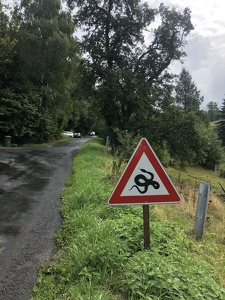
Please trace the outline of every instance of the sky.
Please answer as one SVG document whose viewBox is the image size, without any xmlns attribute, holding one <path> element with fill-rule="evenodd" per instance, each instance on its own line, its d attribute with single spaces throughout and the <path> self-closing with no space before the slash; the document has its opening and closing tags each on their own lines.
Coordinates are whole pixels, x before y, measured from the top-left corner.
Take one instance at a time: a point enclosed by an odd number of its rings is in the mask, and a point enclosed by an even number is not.
<svg viewBox="0 0 225 300">
<path fill-rule="evenodd" d="M 207 105 L 210 101 L 217 102 L 219 107 L 221 107 L 223 98 L 225 98 L 225 20 L 224 16 L 225 8 L 225 1 L 221 0 L 144 0 L 148 2 L 150 7 L 158 8 L 161 1 L 167 6 L 174 7 L 182 11 L 185 7 L 189 7 L 191 11 L 191 19 L 194 29 L 189 36 L 187 40 L 188 43 L 185 48 L 187 56 L 184 60 L 184 64 L 176 63 L 170 67 L 171 72 L 180 73 L 182 67 L 185 67 L 191 75 L 193 80 L 204 99 L 201 109 L 206 109 Z M 3 3 L 9 3 L 11 4 L 17 2 L 16 0 L 3 0 Z"/>
<path fill-rule="evenodd" d="M 191 11 L 191 19 L 194 29 L 189 36 L 187 40 L 188 43 L 185 49 L 187 56 L 184 60 L 184 64 L 177 63 L 172 66 L 171 70 L 179 73 L 182 67 L 185 67 L 189 72 L 198 89 L 204 97 L 204 101 L 201 107 L 202 109 L 206 109 L 207 105 L 210 101 L 217 102 L 219 107 L 221 107 L 223 98 L 225 98 L 225 20 L 224 16 L 225 8 L 225 1 L 221 0 L 162 0 L 166 6 L 174 7 L 182 11 L 185 7 L 189 7 Z M 153 0 L 147 0 L 151 7 L 153 3 L 157 8 L 161 1 Z"/>
</svg>

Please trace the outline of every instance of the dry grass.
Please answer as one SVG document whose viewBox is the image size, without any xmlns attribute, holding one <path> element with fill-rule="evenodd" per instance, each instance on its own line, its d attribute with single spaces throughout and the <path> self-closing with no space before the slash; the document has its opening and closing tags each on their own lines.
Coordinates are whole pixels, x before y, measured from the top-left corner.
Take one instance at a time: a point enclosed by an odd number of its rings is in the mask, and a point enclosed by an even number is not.
<svg viewBox="0 0 225 300">
<path fill-rule="evenodd" d="M 196 255 L 200 255 L 213 266 L 218 277 L 223 286 L 225 287 L 225 253 L 224 249 L 225 243 L 225 197 L 224 192 L 220 185 L 225 189 L 225 178 L 220 178 L 217 172 L 207 170 L 193 167 L 188 167 L 184 170 L 171 168 L 167 168 L 166 171 L 176 187 L 182 198 L 181 204 L 159 205 L 155 205 L 154 208 L 160 220 L 167 220 L 176 223 L 178 227 L 186 233 L 194 243 Z M 206 224 L 205 228 L 204 237 L 202 240 L 197 240 L 193 234 L 198 197 L 199 187 L 201 181 L 210 183 L 209 207 L 208 207 Z M 121 175 L 124 165 L 119 172 L 115 173 L 113 178 L 116 183 Z"/>
<path fill-rule="evenodd" d="M 195 244 L 195 248 L 196 254 L 202 256 L 213 265 L 218 277 L 225 288 L 225 253 L 224 249 L 225 243 L 225 206 L 224 197 L 219 194 L 224 192 L 220 188 L 219 181 L 225 188 L 225 180 L 221 178 L 214 172 L 207 171 L 197 168 L 189 168 L 184 171 L 179 171 L 171 169 L 167 170 L 168 174 L 173 177 L 173 181 L 182 198 L 182 202 L 180 204 L 172 205 L 157 205 L 155 208 L 159 215 L 160 219 L 174 222 L 192 239 Z M 206 181 L 207 178 L 211 185 L 205 230 L 204 237 L 201 241 L 196 241 L 193 233 L 198 196 L 198 192 L 200 181 Z"/>
</svg>

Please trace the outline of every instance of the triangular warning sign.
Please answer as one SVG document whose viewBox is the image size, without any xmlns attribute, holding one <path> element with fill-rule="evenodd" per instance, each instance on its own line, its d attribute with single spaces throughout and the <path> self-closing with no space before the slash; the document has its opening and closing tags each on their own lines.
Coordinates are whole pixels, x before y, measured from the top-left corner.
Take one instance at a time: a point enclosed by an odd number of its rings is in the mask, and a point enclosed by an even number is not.
<svg viewBox="0 0 225 300">
<path fill-rule="evenodd" d="M 111 205 L 146 204 L 169 203 L 179 203 L 181 199 L 173 184 L 147 140 L 144 137 L 139 143 L 126 167 L 126 168 L 116 186 L 108 202 Z"/>
</svg>

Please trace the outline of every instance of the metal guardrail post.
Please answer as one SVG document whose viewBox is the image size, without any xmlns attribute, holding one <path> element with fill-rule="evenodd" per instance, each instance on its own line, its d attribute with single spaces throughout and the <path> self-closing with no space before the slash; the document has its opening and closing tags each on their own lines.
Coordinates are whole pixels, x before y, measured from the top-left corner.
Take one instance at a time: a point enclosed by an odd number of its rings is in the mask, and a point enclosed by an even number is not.
<svg viewBox="0 0 225 300">
<path fill-rule="evenodd" d="M 200 182 L 199 192 L 195 220 L 194 229 L 194 233 L 198 238 L 202 239 L 204 234 L 205 225 L 207 214 L 208 205 L 209 201 L 209 198 L 210 184 L 205 182 Z"/>
</svg>

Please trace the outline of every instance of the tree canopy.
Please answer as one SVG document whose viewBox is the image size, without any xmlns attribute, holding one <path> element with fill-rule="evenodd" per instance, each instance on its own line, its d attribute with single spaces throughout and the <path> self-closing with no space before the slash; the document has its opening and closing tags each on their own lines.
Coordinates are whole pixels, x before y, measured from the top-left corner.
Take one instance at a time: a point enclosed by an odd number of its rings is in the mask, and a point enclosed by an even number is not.
<svg viewBox="0 0 225 300">
<path fill-rule="evenodd" d="M 164 83 L 164 81 L 170 78 L 166 70 L 172 61 L 181 59 L 184 55 L 183 48 L 185 44 L 185 38 L 193 28 L 190 19 L 190 10 L 186 9 L 181 13 L 173 9 L 171 9 L 161 4 L 159 9 L 151 9 L 148 4 L 138 0 L 122 1 L 115 0 L 103 1 L 70 1 L 66 1 L 70 7 L 76 7 L 74 18 L 84 32 L 81 44 L 87 75 L 89 79 L 89 90 L 100 109 L 110 133 L 112 134 L 114 128 L 137 130 L 140 125 L 136 121 L 141 118 L 142 112 L 152 108 L 158 100 L 154 95 Z M 149 41 L 144 38 L 144 32 L 148 32 L 152 29 Z M 161 20 L 161 24 L 155 27 L 155 20 L 158 16 Z"/>
<path fill-rule="evenodd" d="M 200 106 L 204 99 L 200 94 L 200 92 L 197 88 L 196 84 L 192 81 L 192 78 L 189 72 L 184 68 L 183 68 L 179 76 L 178 82 L 175 89 L 176 93 L 175 99 L 176 103 L 180 105 L 184 110 L 195 111 L 199 110 Z"/>
<path fill-rule="evenodd" d="M 220 110 L 218 106 L 218 103 L 216 102 L 210 101 L 207 105 L 207 110 L 209 119 L 212 123 L 212 121 L 217 121 L 220 117 Z"/>
<path fill-rule="evenodd" d="M 222 104 L 220 111 L 220 116 L 221 120 L 218 123 L 217 128 L 219 137 L 222 142 L 223 146 L 225 146 L 225 99 L 223 99 Z"/>
<path fill-rule="evenodd" d="M 62 11 L 60 0 L 43 1 L 39 0 L 22 0 L 19 5 L 15 8 L 10 20 L 6 18 L 3 21 L 5 28 L 11 28 L 12 24 L 17 26 L 10 38 L 11 43 L 8 47 L 10 50 L 13 46 L 13 51 L 7 53 L 11 54 L 10 67 L 5 60 L 4 65 L 6 70 L 1 76 L 2 97 L 0 100 L 3 111 L 7 112 L 8 118 L 4 118 L 4 133 L 10 134 L 19 141 L 23 141 L 27 140 L 39 142 L 47 140 L 51 137 L 57 136 L 67 124 L 73 112 L 74 106 L 72 95 L 73 86 L 75 82 L 77 63 L 78 65 L 79 53 L 75 36 L 74 38 L 75 26 L 72 20 L 69 12 Z M 7 109 L 11 107 L 23 107 L 23 119 L 29 119 L 31 113 L 26 107 L 26 102 L 35 114 L 34 122 L 24 130 L 20 131 L 11 126 L 10 121 L 14 118 L 18 119 L 17 126 L 20 122 L 13 108 L 9 110 Z M 4 38 L 0 38 L 0 45 L 4 43 Z M 26 136 L 23 134 L 26 130 Z M 46 134 L 43 134 L 43 129 Z"/>
<path fill-rule="evenodd" d="M 12 13 L 6 11 L 0 0 L 0 117 L 0 135 L 10 134 L 19 142 L 42 142 L 58 136 L 64 129 L 81 131 L 85 133 L 93 129 L 103 136 L 109 135 L 114 145 L 120 145 L 125 141 L 130 141 L 144 135 L 155 148 L 157 153 L 169 163 L 190 164 L 199 164 L 212 168 L 213 164 L 217 164 L 220 158 L 220 145 L 215 132 L 209 125 L 207 113 L 202 111 L 200 107 L 203 99 L 189 72 L 184 67 L 178 77 L 171 73 L 169 67 L 173 61 L 181 61 L 185 56 L 184 48 L 188 36 L 193 29 L 190 9 L 186 8 L 182 11 L 160 4 L 158 8 L 151 8 L 148 3 L 140 0 L 67 0 L 62 9 L 61 0 L 21 0 Z M 80 39 L 76 38 L 76 29 L 81 29 L 82 35 Z"/>
</svg>

